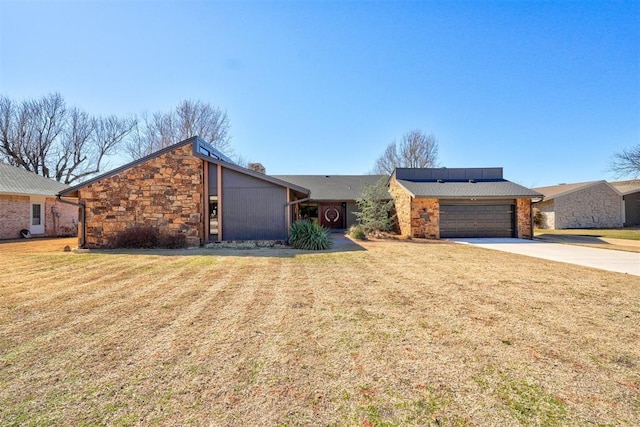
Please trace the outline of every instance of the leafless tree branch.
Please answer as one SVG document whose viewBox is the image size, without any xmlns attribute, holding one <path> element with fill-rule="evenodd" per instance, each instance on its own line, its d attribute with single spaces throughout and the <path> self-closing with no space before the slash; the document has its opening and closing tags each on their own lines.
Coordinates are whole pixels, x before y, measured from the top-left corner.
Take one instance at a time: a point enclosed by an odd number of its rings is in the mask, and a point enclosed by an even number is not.
<svg viewBox="0 0 640 427">
<path fill-rule="evenodd" d="M 635 178 L 640 177 L 640 144 L 639 144 L 629 149 L 625 149 L 620 152 L 614 154 L 610 169 L 615 173 L 618 178 L 626 176 L 630 176 Z"/>
<path fill-rule="evenodd" d="M 394 141 L 388 145 L 384 153 L 377 160 L 374 169 L 374 173 L 390 175 L 395 168 L 403 167 L 406 168 L 420 168 L 437 167 L 438 149 L 438 142 L 433 134 L 426 135 L 419 130 L 414 130 L 405 134 L 399 144 Z"/>
</svg>

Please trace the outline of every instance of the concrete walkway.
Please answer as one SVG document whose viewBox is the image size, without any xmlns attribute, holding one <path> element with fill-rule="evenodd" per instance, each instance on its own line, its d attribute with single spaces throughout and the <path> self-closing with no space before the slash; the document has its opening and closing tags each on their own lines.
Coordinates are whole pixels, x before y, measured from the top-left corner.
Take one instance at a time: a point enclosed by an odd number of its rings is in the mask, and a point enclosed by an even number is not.
<svg viewBox="0 0 640 427">
<path fill-rule="evenodd" d="M 610 271 L 640 276 L 640 254 L 636 253 L 561 244 L 509 238 L 469 238 L 467 239 L 450 239 L 455 242 L 496 250 L 513 253 L 555 261 L 580 265 Z"/>
</svg>

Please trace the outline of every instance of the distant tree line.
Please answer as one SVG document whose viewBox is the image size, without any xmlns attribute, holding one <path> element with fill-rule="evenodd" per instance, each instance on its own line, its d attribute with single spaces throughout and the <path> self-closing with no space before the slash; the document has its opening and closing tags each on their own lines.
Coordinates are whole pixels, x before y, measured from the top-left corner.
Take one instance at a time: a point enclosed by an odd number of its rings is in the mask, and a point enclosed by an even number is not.
<svg viewBox="0 0 640 427">
<path fill-rule="evenodd" d="M 232 155 L 229 132 L 229 121 L 226 112 L 207 103 L 184 100 L 171 111 L 121 117 L 113 115 L 103 116 L 93 116 L 75 106 L 68 107 L 60 93 L 53 93 L 40 98 L 17 101 L 0 95 L 0 160 L 10 164 L 66 184 L 78 183 L 101 171 L 106 157 L 114 154 L 127 153 L 132 159 L 137 159 L 181 140 L 197 135 L 226 154 Z"/>
</svg>

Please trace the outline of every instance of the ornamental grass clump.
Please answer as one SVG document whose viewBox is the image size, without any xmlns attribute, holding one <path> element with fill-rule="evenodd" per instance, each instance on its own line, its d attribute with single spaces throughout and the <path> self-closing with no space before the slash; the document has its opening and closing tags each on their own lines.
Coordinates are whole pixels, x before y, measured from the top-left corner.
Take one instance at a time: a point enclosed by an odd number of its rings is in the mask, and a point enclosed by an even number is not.
<svg viewBox="0 0 640 427">
<path fill-rule="evenodd" d="M 289 241 L 291 246 L 296 249 L 313 250 L 323 250 L 331 248 L 332 242 L 328 230 L 320 225 L 306 220 L 299 220 L 292 224 L 289 230 Z"/>
</svg>

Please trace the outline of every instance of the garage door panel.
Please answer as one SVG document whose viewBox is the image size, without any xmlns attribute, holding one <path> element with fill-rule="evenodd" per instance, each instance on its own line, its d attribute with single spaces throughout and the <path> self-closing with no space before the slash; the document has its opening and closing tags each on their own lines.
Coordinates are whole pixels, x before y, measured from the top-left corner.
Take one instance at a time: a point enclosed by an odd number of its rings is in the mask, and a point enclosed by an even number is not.
<svg viewBox="0 0 640 427">
<path fill-rule="evenodd" d="M 500 204 L 463 204 L 457 205 L 441 204 L 440 209 L 440 234 L 442 238 L 463 237 L 512 237 L 514 233 L 514 227 L 515 217 L 513 204 L 502 203 Z"/>
</svg>

